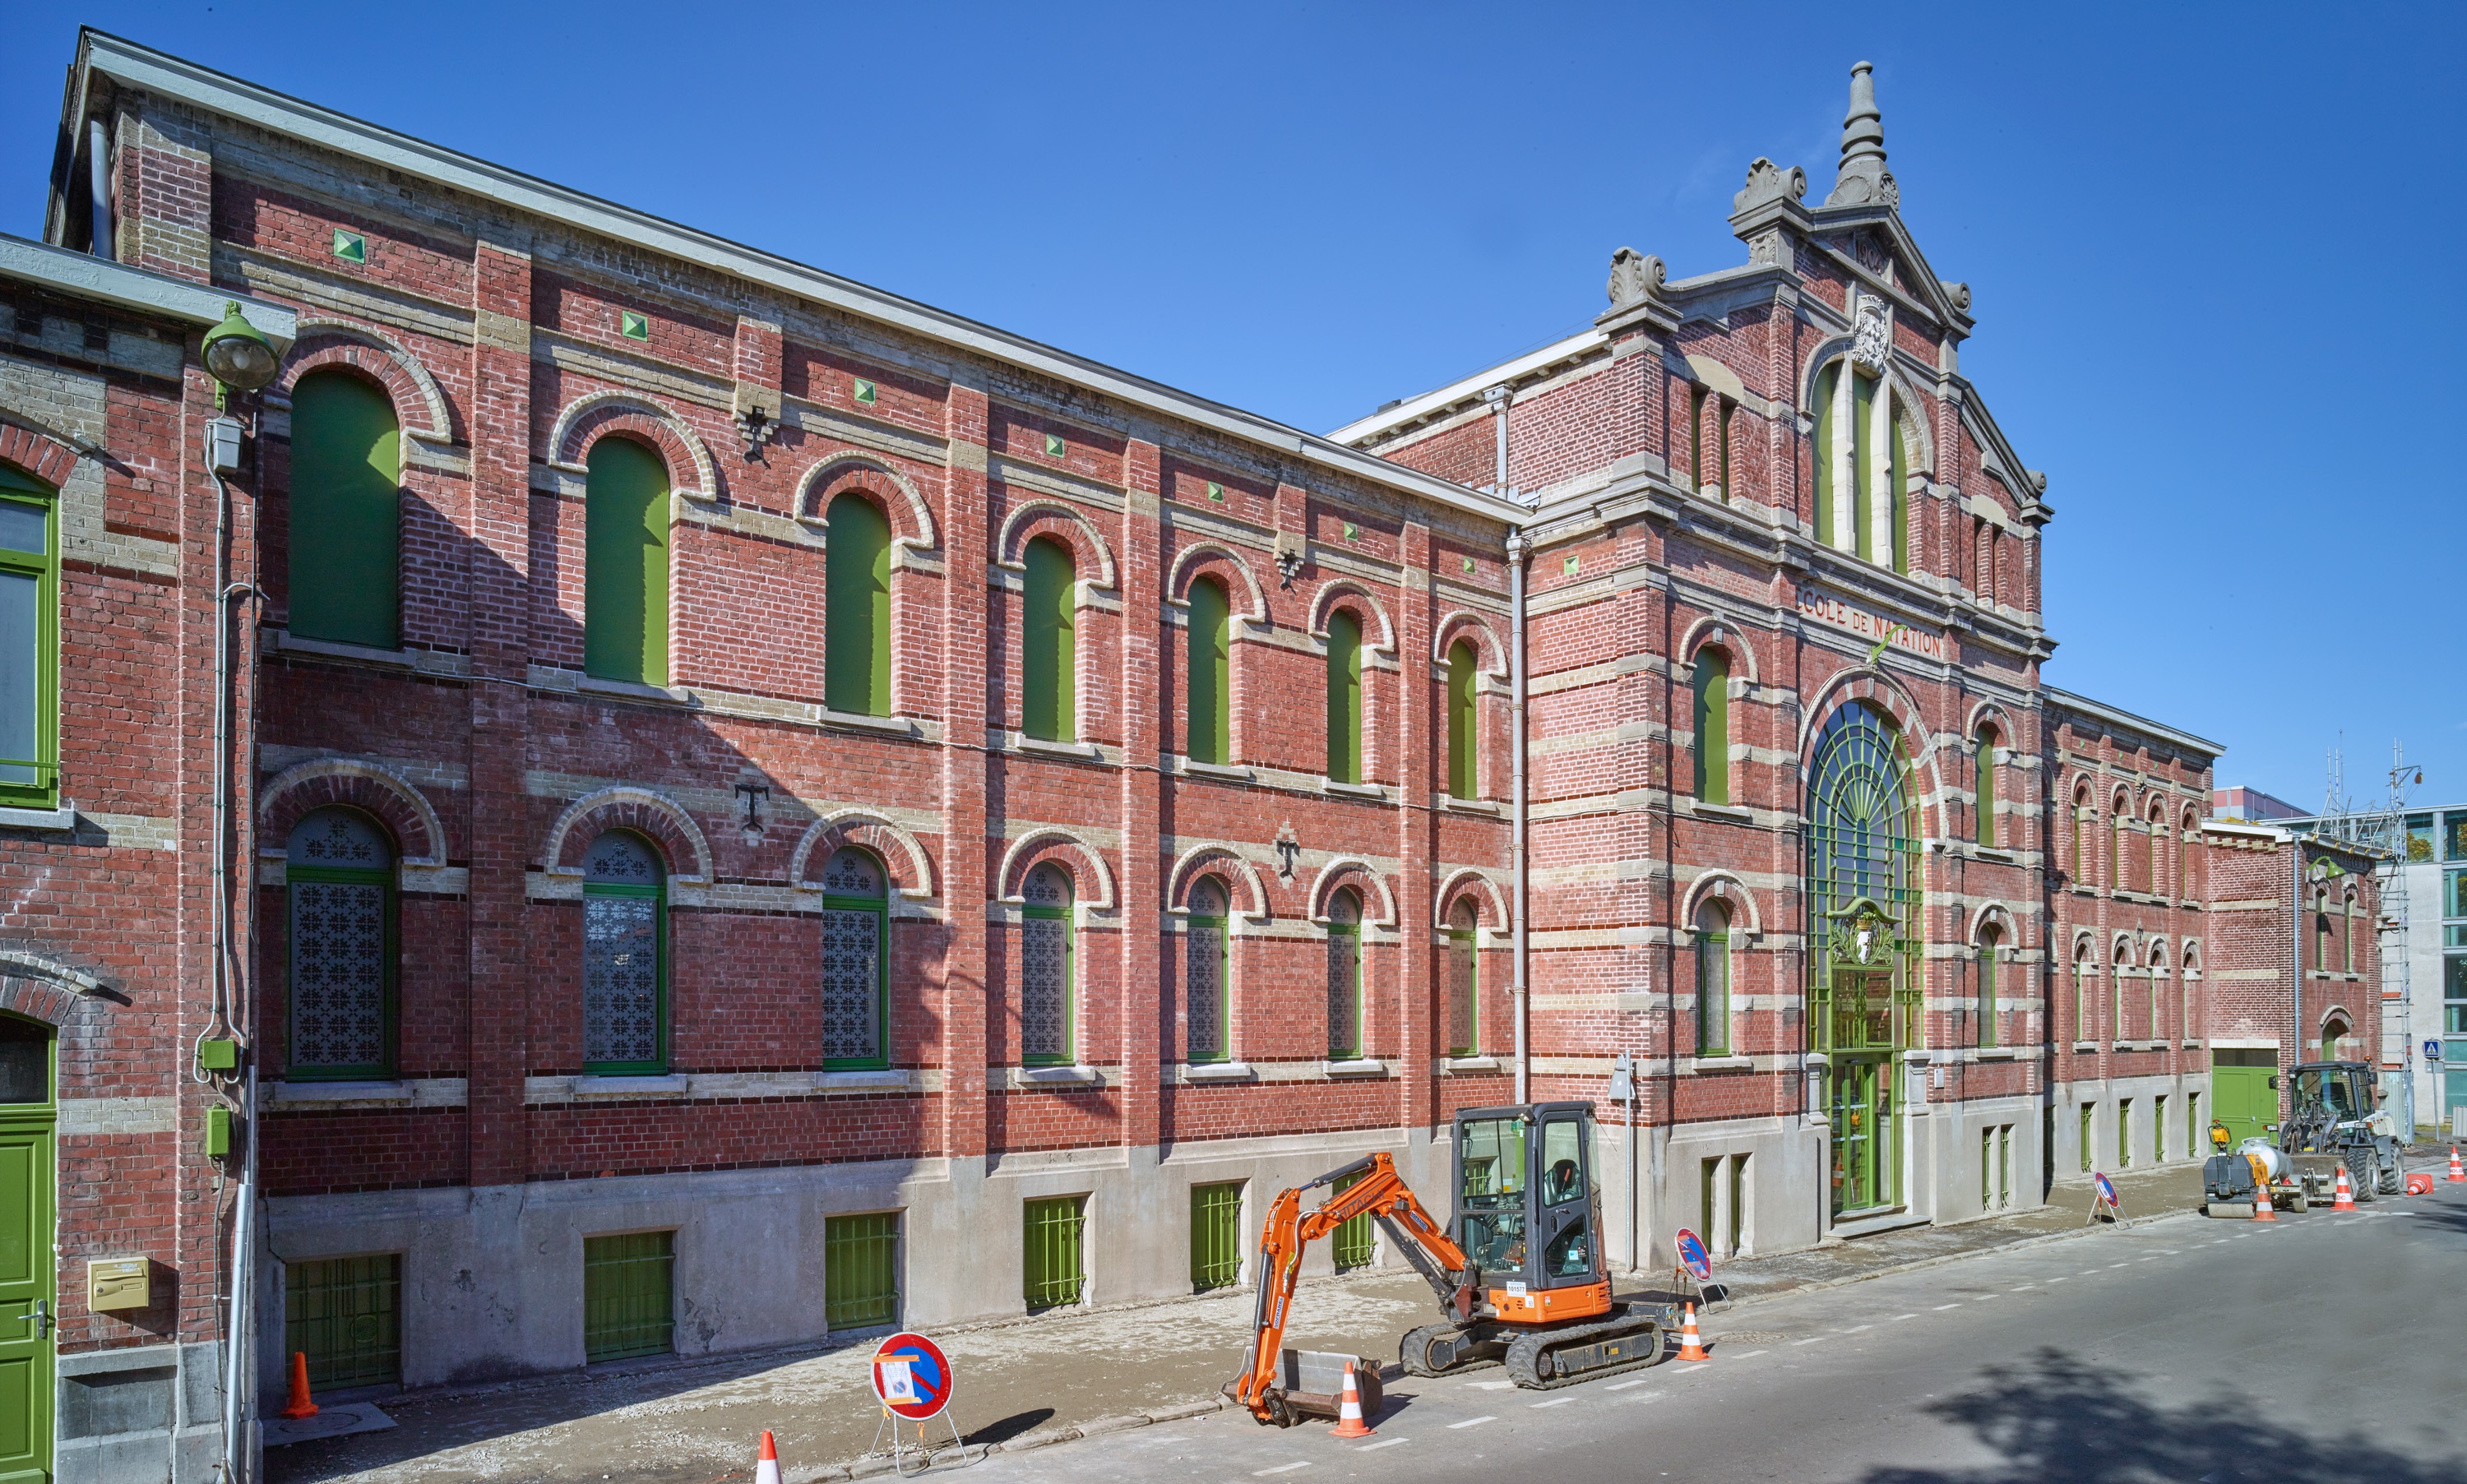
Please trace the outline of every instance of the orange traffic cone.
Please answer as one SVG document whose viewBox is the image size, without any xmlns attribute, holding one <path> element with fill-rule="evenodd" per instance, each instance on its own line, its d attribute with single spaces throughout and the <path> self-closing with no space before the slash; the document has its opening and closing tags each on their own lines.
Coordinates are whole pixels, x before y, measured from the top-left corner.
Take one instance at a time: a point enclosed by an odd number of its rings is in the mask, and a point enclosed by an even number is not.
<svg viewBox="0 0 2467 1484">
<path fill-rule="evenodd" d="M 289 1419 L 301 1419 L 316 1415 L 321 1410 L 311 1399 L 305 1353 L 295 1351 L 291 1368 L 288 1401 L 281 1415 Z"/>
<path fill-rule="evenodd" d="M 2457 1146 L 2454 1144 L 2451 1153 L 2449 1171 L 2447 1178 L 2448 1181 L 2467 1181 L 2467 1165 L 2462 1165 L 2460 1154 Z"/>
<path fill-rule="evenodd" d="M 1348 1359 L 1346 1367 L 1338 1424 L 1330 1435 L 1334 1437 L 1348 1439 L 1373 1436 L 1376 1430 L 1365 1425 L 1356 1383 L 1354 1363 Z"/>
<path fill-rule="evenodd" d="M 2357 1209 L 2353 1197 L 2353 1193 L 2347 1171 L 2343 1167 L 2337 1171 L 2333 1207 L 2333 1211 L 2352 1211 Z"/>
<path fill-rule="evenodd" d="M 1703 1347 L 1698 1330 L 1693 1303 L 1686 1304 L 1682 1332 L 1682 1345 L 1676 1359 L 1686 1361 L 1702 1361 L 1709 1360 L 1709 1355 Z"/>
<path fill-rule="evenodd" d="M 2274 1222 L 2277 1220 L 2273 1206 L 2268 1180 L 2265 1179 L 2256 1182 L 2255 1209 L 2252 1219 L 2257 1222 Z"/>
<path fill-rule="evenodd" d="M 766 1429 L 761 1435 L 754 1484 L 781 1484 L 781 1469 L 772 1432 Z"/>
</svg>

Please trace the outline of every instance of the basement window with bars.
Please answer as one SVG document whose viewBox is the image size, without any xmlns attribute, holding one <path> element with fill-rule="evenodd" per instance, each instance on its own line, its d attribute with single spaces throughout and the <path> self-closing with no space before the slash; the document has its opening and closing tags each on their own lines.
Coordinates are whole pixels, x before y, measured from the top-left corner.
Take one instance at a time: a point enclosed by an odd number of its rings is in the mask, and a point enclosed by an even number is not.
<svg viewBox="0 0 2467 1484">
<path fill-rule="evenodd" d="M 310 1385 L 316 1392 L 400 1383 L 400 1254 L 380 1254 L 288 1264 L 285 1270 L 285 1352 L 306 1355 Z"/>
<path fill-rule="evenodd" d="M 832 1332 L 891 1324 L 896 1321 L 899 1297 L 896 1262 L 899 1217 L 894 1211 L 826 1218 L 825 1228 L 826 1261 L 826 1326 Z"/>
<path fill-rule="evenodd" d="M 1340 1272 L 1369 1267 L 1375 1254 L 1375 1239 L 1371 1217 L 1366 1213 L 1340 1224 L 1332 1234 L 1331 1249 L 1335 1266 Z M 1361 1175 L 1355 1175 L 1336 1181 L 1330 1196 L 1340 1195 L 1360 1180 Z"/>
<path fill-rule="evenodd" d="M 584 1335 L 587 1363 L 668 1354 L 673 1350 L 673 1296 L 674 1231 L 654 1231 L 586 1238 L 584 1244 L 585 1280 Z"/>
<path fill-rule="evenodd" d="M 1194 1292 L 1206 1292 L 1234 1285 L 1239 1281 L 1241 1255 L 1239 1222 L 1242 1185 L 1239 1181 L 1192 1186 L 1191 1191 L 1191 1280 Z"/>
<path fill-rule="evenodd" d="M 1024 1203 L 1025 1302 L 1031 1312 L 1075 1305 L 1082 1301 L 1085 1287 L 1084 1270 L 1085 1196 L 1068 1196 L 1029 1201 Z"/>
</svg>

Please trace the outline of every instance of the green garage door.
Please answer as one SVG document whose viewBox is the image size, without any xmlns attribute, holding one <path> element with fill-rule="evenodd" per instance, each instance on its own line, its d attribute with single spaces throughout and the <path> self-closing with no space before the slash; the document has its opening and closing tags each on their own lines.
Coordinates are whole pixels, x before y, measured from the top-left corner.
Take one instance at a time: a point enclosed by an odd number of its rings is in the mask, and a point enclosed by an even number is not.
<svg viewBox="0 0 2467 1484">
<path fill-rule="evenodd" d="M 2277 1068 L 2277 1052 L 2274 1049 L 2213 1049 L 2211 1100 L 2214 1117 L 2229 1129 L 2230 1150 L 2247 1137 L 2266 1135 L 2268 1126 L 2278 1121 L 2278 1094 L 2273 1084 Z"/>
</svg>

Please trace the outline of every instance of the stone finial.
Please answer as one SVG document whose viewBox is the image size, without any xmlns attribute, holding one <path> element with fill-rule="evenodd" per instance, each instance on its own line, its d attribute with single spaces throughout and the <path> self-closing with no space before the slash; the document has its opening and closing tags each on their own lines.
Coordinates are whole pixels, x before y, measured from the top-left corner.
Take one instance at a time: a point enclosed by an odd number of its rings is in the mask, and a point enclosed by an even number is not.
<svg viewBox="0 0 2467 1484">
<path fill-rule="evenodd" d="M 1838 182 L 1826 201 L 1827 206 L 1870 204 L 1898 205 L 1898 187 L 1887 168 L 1880 113 L 1873 95 L 1872 63 L 1862 60 L 1852 68 L 1849 110 L 1845 117 Z"/>
<path fill-rule="evenodd" d="M 1638 254 L 1632 248 L 1623 246 L 1615 252 L 1606 292 L 1614 307 L 1621 307 L 1643 301 L 1656 295 L 1666 281 L 1666 267 L 1658 256 Z"/>
<path fill-rule="evenodd" d="M 1807 186 L 1804 170 L 1795 166 L 1785 170 L 1765 157 L 1758 157 L 1750 166 L 1744 187 L 1734 195 L 1733 217 L 1754 207 L 1778 199 L 1799 200 L 1804 196 Z"/>
</svg>

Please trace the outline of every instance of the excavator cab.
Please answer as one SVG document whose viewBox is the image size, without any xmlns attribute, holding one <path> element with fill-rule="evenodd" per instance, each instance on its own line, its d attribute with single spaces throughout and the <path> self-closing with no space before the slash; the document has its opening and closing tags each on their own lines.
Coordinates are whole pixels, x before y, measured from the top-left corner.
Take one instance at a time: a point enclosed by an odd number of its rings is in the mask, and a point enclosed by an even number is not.
<svg viewBox="0 0 2467 1484">
<path fill-rule="evenodd" d="M 1454 1126 L 1454 1187 L 1457 1197 L 1449 1231 L 1478 1274 L 1472 1286 L 1522 1298 L 1547 1291 L 1593 1287 L 1603 1282 L 1598 1188 L 1594 1172 L 1592 1110 L 1589 1104 L 1572 1102 L 1461 1111 Z"/>
</svg>

